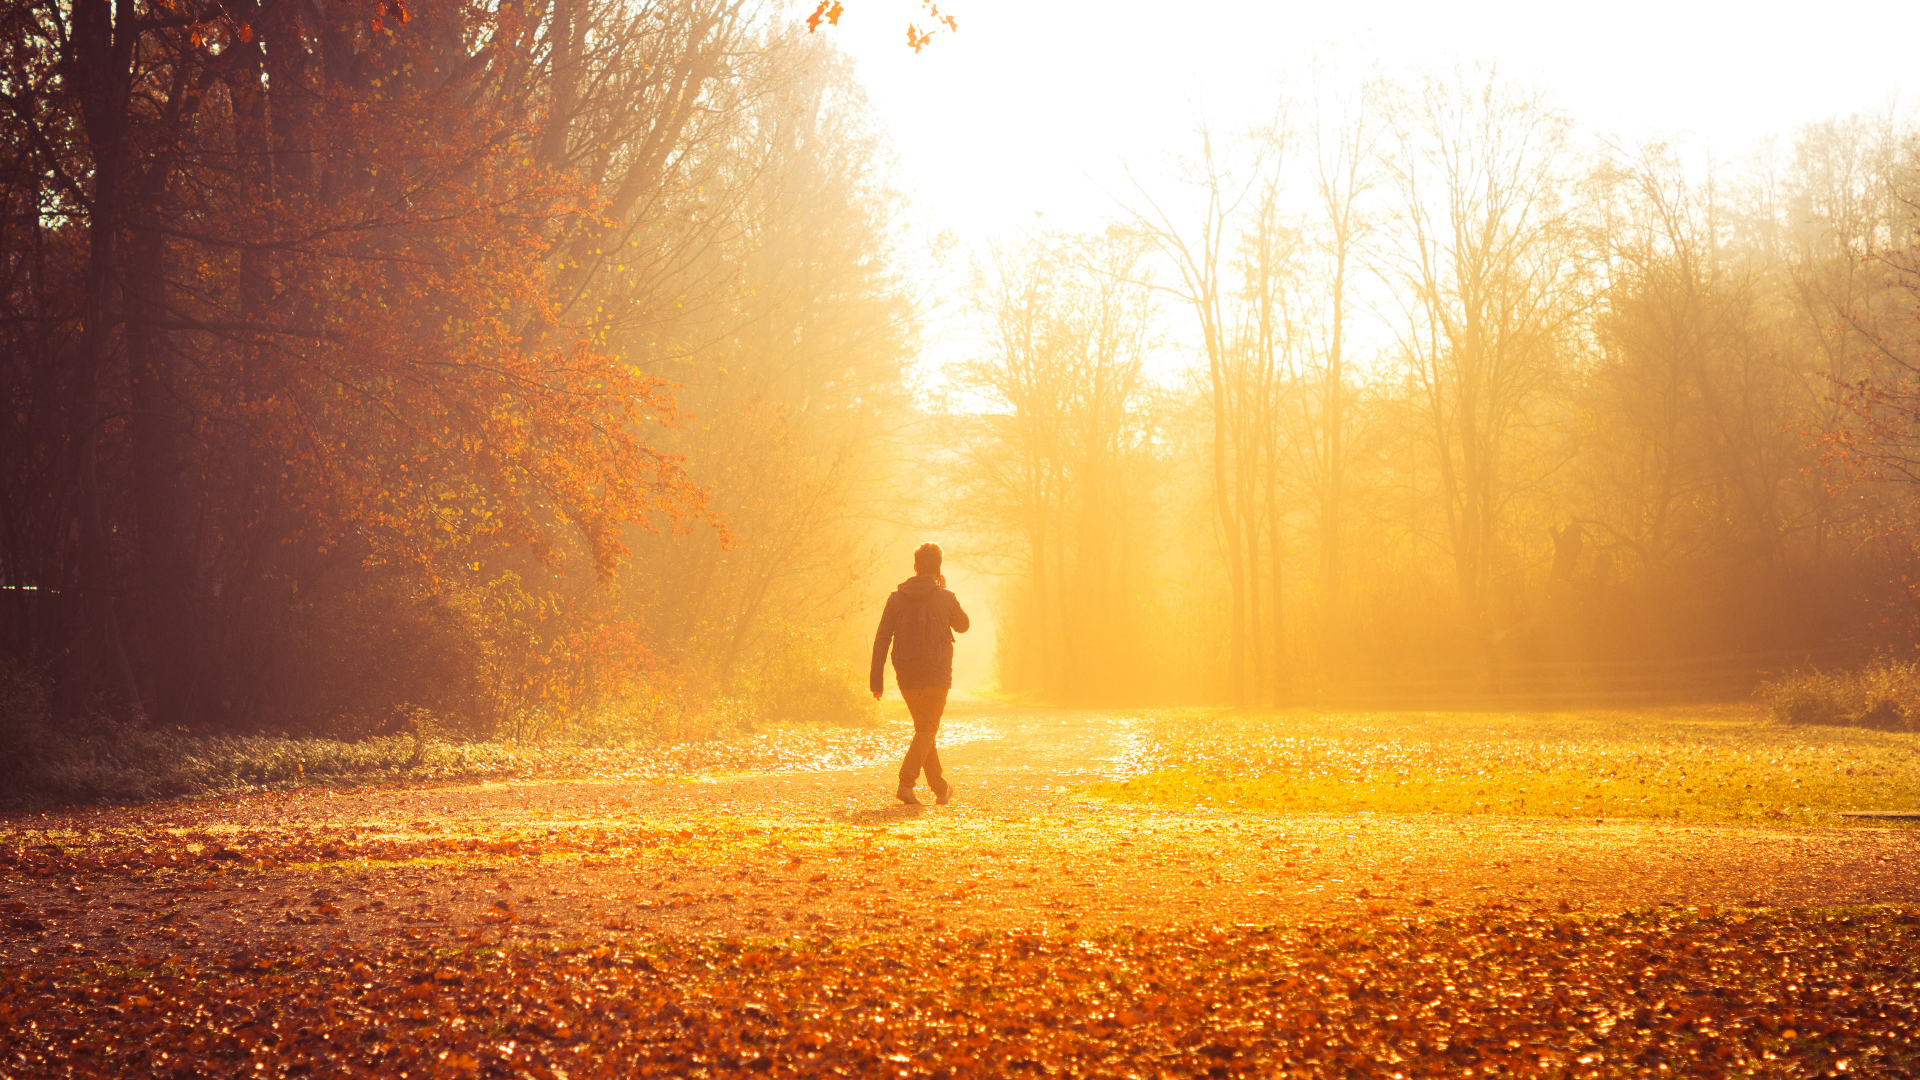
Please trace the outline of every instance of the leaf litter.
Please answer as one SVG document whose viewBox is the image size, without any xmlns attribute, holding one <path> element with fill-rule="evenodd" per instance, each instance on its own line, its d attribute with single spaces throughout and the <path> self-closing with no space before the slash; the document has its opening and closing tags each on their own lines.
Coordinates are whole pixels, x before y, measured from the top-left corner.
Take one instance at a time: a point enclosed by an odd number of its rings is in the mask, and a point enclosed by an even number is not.
<svg viewBox="0 0 1920 1080">
<path fill-rule="evenodd" d="M 130 965 L 68 959 L 16 976 L 0 996 L 0 1057 L 15 1076 L 169 1075 L 680 1076 L 1383 1076 L 1910 1075 L 1920 1059 L 1920 908 L 1689 916 L 1639 914 L 1264 928 L 1186 929 L 1091 937 L 966 932 L 912 939 L 719 941 L 655 938 L 625 946 L 435 950 L 272 947 L 202 964 L 159 961 Z"/>
<path fill-rule="evenodd" d="M 491 784 L 339 793 L 312 791 L 139 809 L 12 818 L 0 824 L 1 1076 L 397 1074 L 443 1076 L 812 1075 L 1000 1076 L 1455 1075 L 1903 1075 L 1914 1071 L 1914 835 L 1910 831 L 1769 829 L 1477 818 L 1256 814 L 1120 805 L 1076 793 L 1113 773 L 1113 762 L 1086 752 L 1140 726 L 1043 716 L 1047 738 L 1002 714 L 955 754 L 972 796 L 952 807 L 872 809 L 876 765 L 830 773 L 800 767 L 684 780 Z"/>
</svg>

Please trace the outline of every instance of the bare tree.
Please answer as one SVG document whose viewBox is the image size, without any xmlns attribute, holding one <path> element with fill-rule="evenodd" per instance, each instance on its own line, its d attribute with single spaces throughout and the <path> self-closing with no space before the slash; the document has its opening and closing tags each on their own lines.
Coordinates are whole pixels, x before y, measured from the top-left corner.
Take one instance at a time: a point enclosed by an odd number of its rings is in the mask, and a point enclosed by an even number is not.
<svg viewBox="0 0 1920 1080">
<path fill-rule="evenodd" d="M 1014 247 L 996 248 L 974 284 L 974 301 L 988 331 L 980 354 L 958 373 L 963 438 L 960 474 L 968 517 L 1007 529 L 1023 539 L 1015 560 L 1024 579 L 1014 627 L 1002 626 L 1002 681 L 1081 699 L 1108 696 L 1130 682 L 1135 559 L 1131 508 L 1144 498 L 1133 469 L 1142 443 L 1143 362 L 1148 348 L 1150 304 L 1138 280 L 1143 251 L 1138 238 L 1117 232 L 1098 236 L 1040 236 Z"/>
<path fill-rule="evenodd" d="M 1365 213 L 1365 202 L 1378 181 L 1380 121 L 1371 93 L 1323 101 L 1314 123 L 1315 196 L 1321 250 L 1326 261 L 1325 343 L 1317 366 L 1319 429 L 1314 445 L 1318 483 L 1322 635 L 1330 645 L 1338 637 L 1337 624 L 1342 602 L 1341 526 L 1346 484 L 1349 415 L 1348 322 L 1352 304 L 1350 288 L 1371 223 Z"/>
<path fill-rule="evenodd" d="M 1586 409 L 1607 422 L 1594 425 L 1584 449 L 1585 509 L 1577 512 L 1603 545 L 1625 550 L 1642 567 L 1659 573 L 1711 557 L 1754 556 L 1769 559 L 1782 555 L 1789 509 L 1788 483 L 1810 462 L 1794 449 L 1801 441 L 1795 431 L 1809 401 L 1790 384 L 1796 381 L 1760 311 L 1761 282 L 1754 268 L 1735 264 L 1718 252 L 1710 232 L 1712 191 L 1685 182 L 1669 151 L 1656 145 L 1614 172 L 1619 205 L 1607 214 L 1605 286 L 1595 327 L 1601 349 L 1581 390 Z"/>
<path fill-rule="evenodd" d="M 1389 272 L 1403 308 L 1397 350 L 1438 476 L 1445 537 L 1465 618 L 1483 643 L 1489 640 L 1488 585 L 1501 556 L 1503 516 L 1513 495 L 1530 479 L 1508 471 L 1512 442 L 1535 418 L 1532 410 L 1555 387 L 1565 365 L 1564 339 L 1579 308 L 1577 252 L 1567 206 L 1568 123 L 1535 92 L 1512 88 L 1491 69 L 1473 68 L 1430 79 L 1403 97 L 1396 111 L 1389 168 L 1397 200 L 1395 256 Z"/>
<path fill-rule="evenodd" d="M 1179 284 L 1164 286 L 1189 307 L 1198 323 L 1207 364 L 1207 392 L 1211 409 L 1211 469 L 1216 525 L 1226 555 L 1230 595 L 1228 673 L 1230 692 L 1235 701 L 1248 700 L 1249 674 L 1258 674 L 1258 504 L 1254 496 L 1258 464 L 1240 444 L 1254 427 L 1238 410 L 1258 406 L 1258 396 L 1243 392 L 1244 365 L 1236 363 L 1225 307 L 1230 289 L 1231 222 L 1258 185 L 1266 162 L 1262 147 L 1254 145 L 1251 164 L 1236 169 L 1228 148 L 1216 147 L 1214 132 L 1201 128 L 1198 156 L 1183 163 L 1184 193 L 1196 203 L 1198 211 L 1185 213 L 1173 200 L 1157 198 L 1135 181 L 1139 205 L 1128 210 L 1135 226 L 1152 239 L 1174 268 Z"/>
</svg>

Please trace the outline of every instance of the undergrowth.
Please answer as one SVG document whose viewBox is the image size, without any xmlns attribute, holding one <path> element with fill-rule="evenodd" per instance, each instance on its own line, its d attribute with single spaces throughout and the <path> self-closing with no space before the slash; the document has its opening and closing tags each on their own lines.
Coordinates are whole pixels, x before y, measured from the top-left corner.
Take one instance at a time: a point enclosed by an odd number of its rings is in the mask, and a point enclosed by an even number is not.
<svg viewBox="0 0 1920 1080">
<path fill-rule="evenodd" d="M 867 753 L 866 742 L 881 738 L 876 712 L 819 708 L 829 691 L 814 685 L 768 703 L 757 694 L 715 697 L 695 707 L 663 710 L 641 717 L 602 717 L 574 725 L 556 738 L 537 743 L 504 738 L 470 739 L 453 735 L 426 710 L 413 710 L 401 733 L 351 739 L 273 735 L 202 735 L 125 723 L 105 717 L 55 721 L 42 686 L 19 667 L 0 660 L 0 809 L 40 806 L 120 804 L 317 784 L 590 776 L 643 776 L 778 766 L 823 755 L 838 760 Z"/>
<path fill-rule="evenodd" d="M 1920 662 L 1884 659 L 1859 669 L 1847 671 L 1808 671 L 1779 676 L 1762 684 L 1755 693 L 1768 704 L 1775 719 L 1787 724 L 1856 727 L 1895 732 L 1920 732 Z"/>
</svg>

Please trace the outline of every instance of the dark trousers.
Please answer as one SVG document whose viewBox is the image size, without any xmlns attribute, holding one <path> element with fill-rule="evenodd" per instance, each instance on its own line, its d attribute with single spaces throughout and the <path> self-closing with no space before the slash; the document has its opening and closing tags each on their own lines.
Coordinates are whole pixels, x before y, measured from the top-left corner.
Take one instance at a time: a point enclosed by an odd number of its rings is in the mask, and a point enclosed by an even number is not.
<svg viewBox="0 0 1920 1080">
<path fill-rule="evenodd" d="M 938 793 L 946 787 L 935 744 L 935 740 L 949 692 L 947 688 L 903 688 L 901 692 L 914 721 L 915 733 L 900 770 L 900 787 L 911 788 L 924 770 L 930 788 Z"/>
</svg>

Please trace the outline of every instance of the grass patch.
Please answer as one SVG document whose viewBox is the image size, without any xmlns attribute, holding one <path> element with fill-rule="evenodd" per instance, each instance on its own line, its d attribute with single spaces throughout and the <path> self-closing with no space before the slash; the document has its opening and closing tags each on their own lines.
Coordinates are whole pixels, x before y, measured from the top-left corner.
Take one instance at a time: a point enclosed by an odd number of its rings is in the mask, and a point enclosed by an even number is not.
<svg viewBox="0 0 1920 1080">
<path fill-rule="evenodd" d="M 1094 795 L 1154 805 L 1294 812 L 1495 814 L 1527 817 L 1622 818 L 1754 824 L 1831 824 L 1835 811 L 1920 809 L 1920 736 L 1838 727 L 1794 727 L 1772 722 L 1758 706 L 1720 706 L 1647 710 L 1522 714 L 1490 713 L 1185 713 L 1159 718 L 1148 724 L 1146 744 L 1134 757 L 1144 771 L 1128 779 L 1094 785 Z"/>
<path fill-rule="evenodd" d="M 895 753 L 903 737 L 891 727 L 854 728 L 788 722 L 691 742 L 616 747 L 542 746 L 501 740 L 462 742 L 396 736 L 349 741 L 320 738 L 202 737 L 123 726 L 92 734 L 35 734 L 16 757 L 0 764 L 0 809 L 68 805 L 114 805 L 314 786 L 522 779 L 645 779 L 769 771 L 802 767 L 843 768 Z"/>
<path fill-rule="evenodd" d="M 170 798 L 280 789 L 313 784 L 369 783 L 531 775 L 569 765 L 580 768 L 612 755 L 604 750 L 553 752 L 501 742 L 420 742 L 406 735 L 351 741 L 317 738 L 249 737 L 201 737 L 124 726 L 93 734 L 48 736 L 34 740 L 32 750 L 10 773 L 0 807 L 89 804 L 127 804 Z"/>
<path fill-rule="evenodd" d="M 790 648 L 781 654 L 768 685 L 745 697 L 720 697 L 670 719 L 612 714 L 574 725 L 549 740 L 448 737 L 448 728 L 427 710 L 415 710 L 408 733 L 359 738 L 271 735 L 206 736 L 125 723 L 106 717 L 55 719 L 44 683 L 15 662 L 0 657 L 0 810 L 63 805 L 108 805 L 301 787 L 477 779 L 647 778 L 760 772 L 798 767 L 845 768 L 896 752 L 900 733 L 883 725 L 874 703 L 845 680 L 824 673 L 814 653 Z"/>
</svg>

